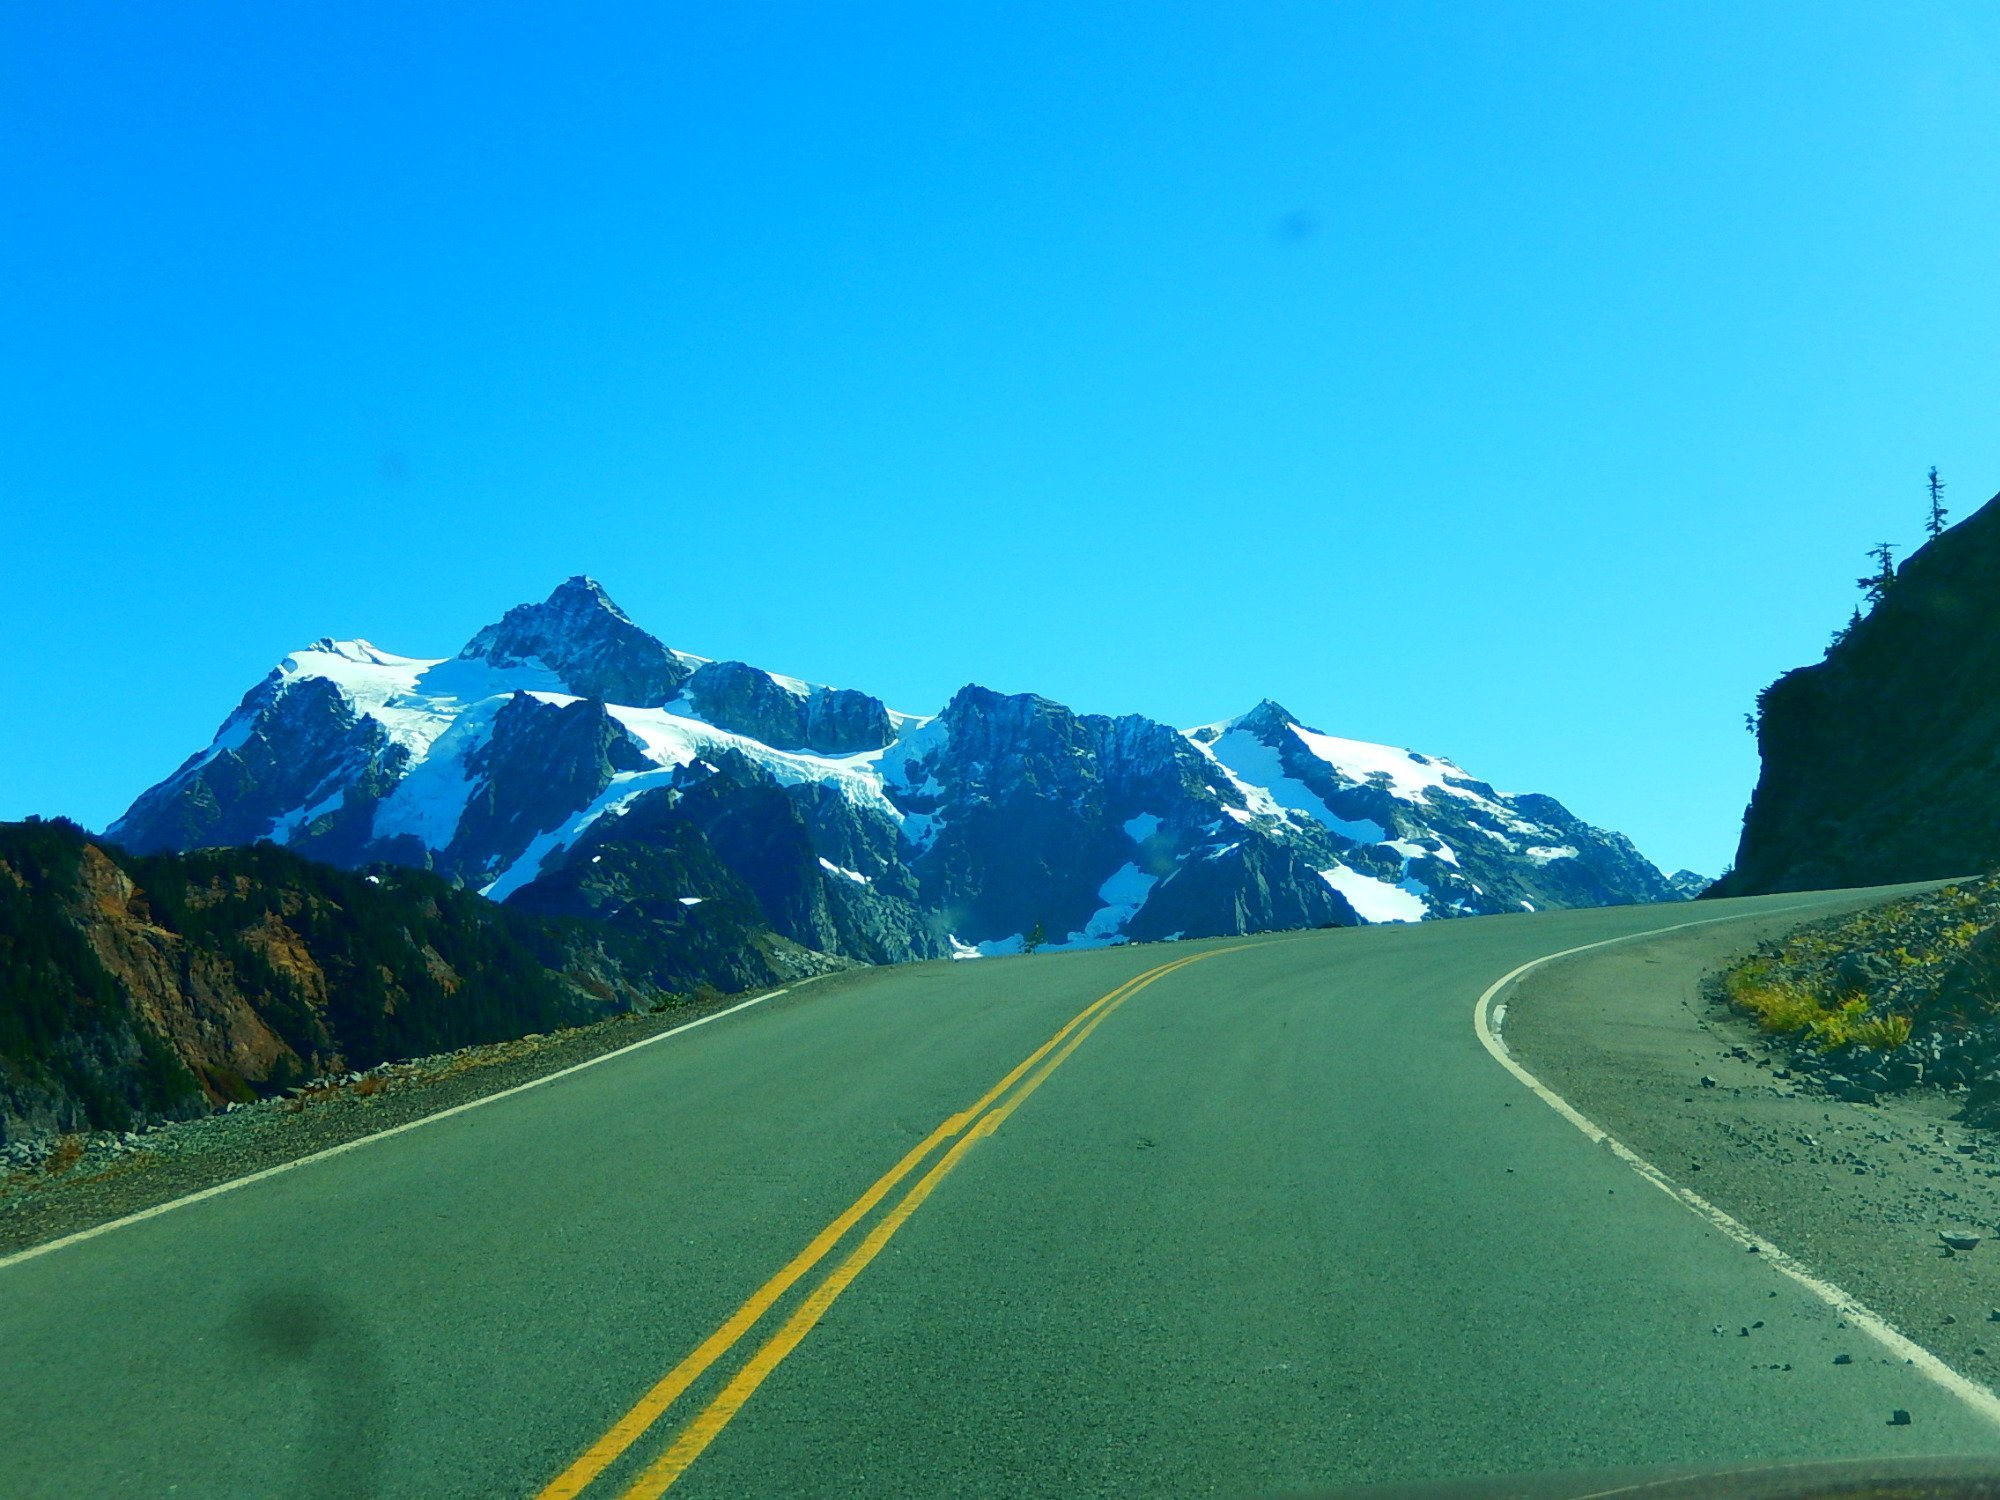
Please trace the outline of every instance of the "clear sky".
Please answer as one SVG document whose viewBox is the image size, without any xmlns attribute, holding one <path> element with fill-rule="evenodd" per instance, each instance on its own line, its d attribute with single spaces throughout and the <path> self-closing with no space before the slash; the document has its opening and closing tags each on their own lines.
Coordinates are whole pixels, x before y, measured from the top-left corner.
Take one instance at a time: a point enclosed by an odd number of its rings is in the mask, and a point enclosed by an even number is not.
<svg viewBox="0 0 2000 1500">
<path fill-rule="evenodd" d="M 1726 863 L 1756 764 L 1741 718 L 1761 684 L 1819 655 L 1876 540 L 1919 538 L 1924 469 L 1938 463 L 1961 514 L 1999 486 L 2000 9 L 1982 4 L 1081 4 L 132 4 L 127 0 L 23 0 L 0 17 L 0 816 L 64 812 L 99 827 L 196 747 L 279 656 L 325 633 L 441 656 L 511 605 L 586 571 L 668 642 L 935 709 L 964 681 L 1195 725 L 1274 697 L 1323 730 L 1446 754 L 1507 790 L 1546 790 L 1670 866 Z"/>
</svg>

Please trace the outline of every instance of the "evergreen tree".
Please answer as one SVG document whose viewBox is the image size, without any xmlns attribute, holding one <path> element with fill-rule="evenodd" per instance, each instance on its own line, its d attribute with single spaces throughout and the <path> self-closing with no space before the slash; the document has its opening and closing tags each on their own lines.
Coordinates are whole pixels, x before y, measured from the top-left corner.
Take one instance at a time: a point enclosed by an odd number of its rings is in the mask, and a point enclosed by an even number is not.
<svg viewBox="0 0 2000 1500">
<path fill-rule="evenodd" d="M 1877 565 L 1875 573 L 1857 579 L 1857 583 L 1871 608 L 1881 602 L 1895 582 L 1895 568 L 1892 543 L 1882 542 L 1869 549 L 1868 555 Z"/>
<path fill-rule="evenodd" d="M 1023 942 L 1023 953 L 1033 954 L 1046 940 L 1045 928 L 1043 922 L 1037 921 L 1032 930 L 1025 938 Z"/>
<path fill-rule="evenodd" d="M 1946 529 L 1948 518 L 1942 502 L 1942 494 L 1946 486 L 1940 478 L 1938 468 L 1934 465 L 1929 468 L 1927 480 L 1929 500 L 1929 515 L 1927 521 L 1928 535 L 1934 539 Z"/>
<path fill-rule="evenodd" d="M 1843 625 L 1836 628 L 1831 637 L 1829 648 L 1843 644 L 1861 623 L 1863 618 L 1861 608 L 1857 605 L 1854 609 L 1850 620 Z"/>
</svg>

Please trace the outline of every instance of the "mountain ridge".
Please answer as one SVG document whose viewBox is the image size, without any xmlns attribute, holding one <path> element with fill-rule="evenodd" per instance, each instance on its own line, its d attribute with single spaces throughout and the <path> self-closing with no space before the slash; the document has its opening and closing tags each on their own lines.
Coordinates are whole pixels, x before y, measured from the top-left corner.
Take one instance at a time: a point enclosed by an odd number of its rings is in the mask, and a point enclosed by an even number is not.
<svg viewBox="0 0 2000 1500">
<path fill-rule="evenodd" d="M 676 1005 L 694 992 L 771 986 L 838 966 L 764 929 L 751 895 L 699 851 L 663 851 L 662 859 L 692 861 L 716 896 L 693 910 L 676 906 L 635 932 L 551 902 L 542 910 L 497 906 L 420 869 L 342 870 L 271 845 L 142 856 L 93 838 L 63 819 L 0 823 L 0 1144 L 23 1136 L 187 1118 L 338 1071 L 588 1022 L 614 1013 Z"/>
<path fill-rule="evenodd" d="M 776 932 L 807 946 L 866 962 L 1016 950 L 1038 934 L 1056 946 L 1679 897 L 1681 892 L 1620 835 L 1590 826 L 1544 795 L 1507 796 L 1444 758 L 1322 734 L 1267 698 L 1236 719 L 1184 731 L 1141 715 L 1081 714 L 1051 699 L 967 685 L 932 716 L 898 712 L 873 695 L 674 650 L 636 625 L 595 581 L 580 574 L 473 634 L 455 657 L 399 657 L 362 640 L 320 640 L 290 655 L 245 696 L 208 746 L 139 797 L 106 835 L 141 852 L 268 839 L 342 866 L 382 861 L 430 868 L 501 901 L 552 902 L 551 880 L 575 901 L 603 910 L 588 873 L 565 869 L 584 858 L 635 870 L 648 861 L 622 845 L 638 838 L 706 846 L 753 891 Z"/>
</svg>

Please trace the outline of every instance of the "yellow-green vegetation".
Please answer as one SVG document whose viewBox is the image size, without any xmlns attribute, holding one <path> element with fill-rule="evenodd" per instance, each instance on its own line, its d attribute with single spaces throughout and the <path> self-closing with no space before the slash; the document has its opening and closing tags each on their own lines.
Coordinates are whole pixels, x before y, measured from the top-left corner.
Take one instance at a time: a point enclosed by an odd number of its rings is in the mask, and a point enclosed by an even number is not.
<svg viewBox="0 0 2000 1500">
<path fill-rule="evenodd" d="M 1777 946 L 1774 957 L 1781 968 L 1832 959 L 1857 951 L 1874 951 L 1885 955 L 1902 968 L 1944 965 L 1956 960 L 1984 928 L 1974 917 L 1981 905 L 1979 895 L 1957 884 L 1922 896 L 1871 908 L 1836 921 L 1814 924 L 1789 935 Z M 1956 922 L 1925 934 L 1918 952 L 1911 952 L 1911 917 L 1921 908 L 1927 924 L 1956 917 Z"/>
<path fill-rule="evenodd" d="M 1878 1050 L 1893 1050 L 1905 1044 L 1910 1039 L 1914 1020 L 1908 1015 L 1890 1013 L 1863 1018 L 1850 1029 L 1849 1039 L 1853 1045 Z"/>
<path fill-rule="evenodd" d="M 1724 976 L 1724 993 L 1732 1006 L 1748 1015 L 1768 1034 L 1806 1037 L 1825 1052 L 1850 1046 L 1889 1051 L 1909 1041 L 1913 1018 L 1901 1014 L 1870 1015 L 1867 996 L 1856 993 L 1829 995 L 1809 984 L 1780 975 L 1777 961 L 1765 955 L 1744 961 Z"/>
<path fill-rule="evenodd" d="M 2000 987 L 1977 982 L 1985 972 L 1977 943 L 1996 919 L 1993 881 L 1972 888 L 1954 885 L 1796 930 L 1737 964 L 1721 978 L 1726 1001 L 1769 1034 L 1807 1040 L 1824 1052 L 1853 1048 L 1887 1053 L 1907 1044 L 1921 1023 L 1925 1032 L 1964 1025 L 1976 1012 L 2000 1009 Z"/>
</svg>

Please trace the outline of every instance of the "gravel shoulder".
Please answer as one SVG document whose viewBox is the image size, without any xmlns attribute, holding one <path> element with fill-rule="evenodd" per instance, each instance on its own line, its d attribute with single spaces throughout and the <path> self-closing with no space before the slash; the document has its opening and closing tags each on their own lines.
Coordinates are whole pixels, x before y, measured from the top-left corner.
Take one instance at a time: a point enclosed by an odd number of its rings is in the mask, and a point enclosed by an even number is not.
<svg viewBox="0 0 2000 1500">
<path fill-rule="evenodd" d="M 1503 1035 L 1515 1058 L 1571 1103 L 1660 1168 L 1882 1314 L 1909 1335 L 1976 1379 L 2000 1383 L 2000 1167 L 2000 1135 L 1963 1124 L 1964 1090 L 1918 1089 L 1871 1104 L 1840 1103 L 1788 1069 L 1788 1045 L 1772 1045 L 1747 1022 L 1704 997 L 1701 981 L 1795 921 L 1782 916 L 1663 935 L 1557 961 L 1526 977 L 1507 998 Z M 1984 1236 L 1974 1251 L 1950 1253 L 1939 1237 L 1945 1231 Z"/>
<path fill-rule="evenodd" d="M 120 1136 L 105 1133 L 64 1138 L 50 1158 L 32 1165 L 0 1165 L 0 1255 L 10 1254 L 515 1087 L 616 1051 L 755 997 L 735 994 L 706 1005 L 688 1005 L 657 1013 L 623 1015 L 592 1024 L 388 1065 L 348 1081 L 318 1085 L 211 1116 Z M 814 985 L 815 995 L 856 981 L 870 971 L 856 968 L 793 983 L 787 991 Z"/>
</svg>

